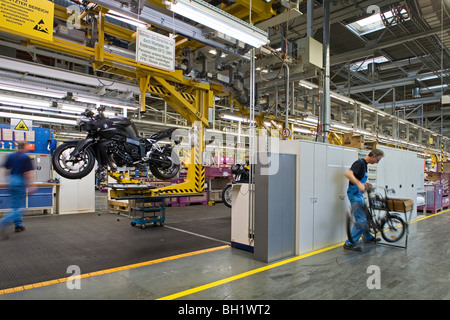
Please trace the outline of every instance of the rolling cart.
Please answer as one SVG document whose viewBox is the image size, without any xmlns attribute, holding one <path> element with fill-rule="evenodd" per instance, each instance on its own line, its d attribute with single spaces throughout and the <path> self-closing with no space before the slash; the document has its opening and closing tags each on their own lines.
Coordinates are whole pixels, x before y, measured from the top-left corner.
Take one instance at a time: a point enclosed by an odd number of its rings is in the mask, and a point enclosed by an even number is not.
<svg viewBox="0 0 450 320">
<path fill-rule="evenodd" d="M 139 225 L 141 229 L 145 229 L 148 224 L 158 225 L 163 226 L 165 221 L 165 197 L 151 196 L 131 196 L 121 197 L 117 199 L 124 200 L 134 200 L 134 206 L 130 208 L 132 212 L 135 212 L 132 219 L 131 226 Z"/>
</svg>

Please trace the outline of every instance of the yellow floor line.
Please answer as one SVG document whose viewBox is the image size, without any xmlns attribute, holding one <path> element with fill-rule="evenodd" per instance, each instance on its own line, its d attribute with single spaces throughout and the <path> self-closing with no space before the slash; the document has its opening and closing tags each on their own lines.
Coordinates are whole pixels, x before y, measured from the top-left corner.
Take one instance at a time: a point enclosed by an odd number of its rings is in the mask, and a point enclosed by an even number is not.
<svg viewBox="0 0 450 320">
<path fill-rule="evenodd" d="M 448 209 L 432 214 L 422 217 L 408 223 L 409 224 L 421 221 L 426 219 L 432 217 L 445 213 L 450 211 L 450 209 Z"/>
<path fill-rule="evenodd" d="M 80 278 L 86 278 L 114 272 L 132 269 L 159 263 L 167 261 L 174 260 L 186 257 L 219 250 L 229 248 L 231 247 L 228 245 L 221 246 L 207 249 L 205 249 L 191 252 L 148 261 L 129 265 L 120 267 L 107 269 L 89 273 L 79 275 Z M 0 290 L 0 295 L 2 295 L 25 290 L 66 282 L 70 278 L 68 277 L 64 278 L 58 279 L 37 283 Z"/>
<path fill-rule="evenodd" d="M 177 293 L 157 299 L 155 300 L 172 300 L 178 298 L 201 291 L 226 283 L 246 277 L 255 274 L 274 268 L 308 257 L 336 248 L 343 245 L 343 242 L 335 245 L 331 246 L 312 252 L 291 258 L 249 271 L 233 276 L 204 285 Z"/>
<path fill-rule="evenodd" d="M 321 253 L 327 251 L 334 249 L 343 245 L 344 242 L 334 245 L 315 251 L 302 255 L 291 258 L 259 268 L 252 270 L 233 276 L 210 283 L 190 289 L 177 293 L 156 299 L 157 300 L 171 300 L 175 299 L 195 293 L 214 287 L 237 280 L 268 270 L 287 264 Z M 430 215 L 420 218 L 407 224 L 413 223 L 427 219 L 441 214 L 450 211 L 450 209 Z"/>
</svg>

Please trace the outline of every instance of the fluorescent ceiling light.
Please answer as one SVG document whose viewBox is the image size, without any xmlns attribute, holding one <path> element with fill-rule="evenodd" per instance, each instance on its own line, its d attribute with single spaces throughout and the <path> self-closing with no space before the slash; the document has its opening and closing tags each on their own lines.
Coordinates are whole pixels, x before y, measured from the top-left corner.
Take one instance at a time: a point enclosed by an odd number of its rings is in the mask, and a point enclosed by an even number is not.
<svg viewBox="0 0 450 320">
<path fill-rule="evenodd" d="M 307 134 L 311 134 L 314 133 L 310 131 L 312 130 L 305 128 L 294 127 L 294 129 L 293 127 L 294 132 Z"/>
<path fill-rule="evenodd" d="M 95 100 L 97 99 L 81 96 L 80 95 L 75 98 L 75 99 L 80 102 L 83 102 L 98 105 L 102 105 L 107 106 L 120 108 L 128 110 L 135 110 L 139 108 L 138 106 L 133 106 L 125 105 L 114 103 L 107 101 Z"/>
<path fill-rule="evenodd" d="M 257 48 L 258 48 L 268 43 L 268 33 L 244 21 L 239 19 L 224 11 L 217 8 L 202 0 L 173 0 L 171 1 L 165 1 L 167 8 L 178 14 L 184 16 L 205 26 L 229 36 L 233 38 Z"/>
<path fill-rule="evenodd" d="M 47 116 L 55 116 L 67 118 L 72 118 L 76 119 L 80 116 L 78 116 L 69 112 L 62 112 L 58 109 L 54 108 L 53 109 L 47 108 L 41 108 L 41 109 L 20 105 L 22 106 L 9 105 L 8 103 L 6 110 L 11 111 L 23 113 L 23 114 L 28 113 L 35 114 L 33 115 L 39 114 Z M 0 107 L 0 109 L 6 109 L 1 107 Z"/>
<path fill-rule="evenodd" d="M 4 112 L 0 112 L 0 117 L 7 118 L 16 118 L 20 119 L 36 121 L 50 123 L 54 123 L 70 125 L 76 125 L 76 120 L 72 120 L 56 118 L 45 117 L 28 115 L 10 113 Z"/>
<path fill-rule="evenodd" d="M 42 90 L 20 85 L 21 84 L 15 83 L 0 82 L 0 89 L 11 91 L 37 95 L 58 98 L 62 99 L 66 96 L 66 92 L 64 92 L 48 89 L 42 89 Z"/>
<path fill-rule="evenodd" d="M 370 16 L 352 23 L 346 25 L 346 27 L 357 35 L 360 36 L 374 32 L 386 28 L 381 17 L 381 14 L 375 13 Z M 393 17 L 391 10 L 383 13 L 383 14 L 387 20 Z M 404 15 L 408 14 L 406 10 L 402 8 L 400 14 Z M 397 23 L 393 20 L 392 25 L 394 25 Z M 409 16 L 404 20 L 410 20 Z"/>
<path fill-rule="evenodd" d="M 330 94 L 330 98 L 331 97 L 335 99 L 339 100 L 346 103 L 354 104 L 354 103 L 353 99 L 350 99 L 340 95 L 334 94 Z"/>
<path fill-rule="evenodd" d="M 222 114 L 220 117 L 223 119 L 231 120 L 234 121 L 245 122 L 248 120 L 246 119 L 238 116 L 226 114 Z"/>
<path fill-rule="evenodd" d="M 432 86 L 425 88 L 421 88 L 420 91 L 434 90 L 445 89 L 449 86 L 446 84 L 443 85 L 438 85 Z"/>
<path fill-rule="evenodd" d="M 330 124 L 332 128 L 340 129 L 342 130 L 353 131 L 353 128 L 342 124 L 336 123 L 332 123 Z"/>
<path fill-rule="evenodd" d="M 444 70 L 438 70 L 434 72 L 430 72 L 422 74 L 417 75 L 417 80 L 420 81 L 425 81 L 439 78 L 442 74 L 443 77 L 448 77 L 450 74 L 449 72 L 448 74 L 448 69 Z"/>
<path fill-rule="evenodd" d="M 50 101 L 36 100 L 25 99 L 20 97 L 9 96 L 5 95 L 0 95 L 0 102 L 14 105 L 19 106 L 25 105 L 28 106 L 36 108 L 43 107 L 50 107 Z"/>
<path fill-rule="evenodd" d="M 214 49 L 212 49 L 208 51 L 210 53 L 214 55 L 217 55 L 217 51 Z M 222 52 L 221 55 L 221 57 L 226 57 L 227 55 L 226 53 Z"/>
<path fill-rule="evenodd" d="M 128 17 L 127 16 L 113 10 L 109 10 L 107 14 L 105 16 L 109 17 L 110 18 L 115 19 L 122 22 L 133 25 L 133 26 L 147 28 L 148 26 L 148 24 L 142 21 L 141 21 Z"/>
<path fill-rule="evenodd" d="M 303 119 L 303 121 L 311 123 L 317 124 L 318 120 L 318 119 L 308 116 L 307 117 Z"/>
<path fill-rule="evenodd" d="M 364 106 L 360 106 L 360 108 L 369 112 L 375 112 L 375 111 L 369 108 Z"/>
<path fill-rule="evenodd" d="M 261 67 L 258 67 L 257 66 L 256 71 L 259 71 L 263 73 L 267 73 L 270 71 L 266 69 L 261 69 Z"/>
<path fill-rule="evenodd" d="M 299 83 L 299 85 L 308 89 L 311 90 L 313 89 L 313 87 L 307 84 L 302 82 L 301 80 Z"/>
</svg>

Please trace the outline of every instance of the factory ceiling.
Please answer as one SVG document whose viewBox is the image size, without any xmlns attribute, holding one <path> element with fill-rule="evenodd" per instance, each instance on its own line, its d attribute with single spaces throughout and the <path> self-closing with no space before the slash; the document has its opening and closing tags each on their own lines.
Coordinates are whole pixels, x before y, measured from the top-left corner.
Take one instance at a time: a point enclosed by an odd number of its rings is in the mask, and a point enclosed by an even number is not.
<svg viewBox="0 0 450 320">
<path fill-rule="evenodd" d="M 375 131 L 374 121 L 381 124 L 380 131 L 397 138 L 426 143 L 433 133 L 446 137 L 450 137 L 450 110 L 446 97 L 450 95 L 450 50 L 450 10 L 446 1 L 430 0 L 374 0 L 368 1 L 330 0 L 330 40 L 329 44 L 330 88 L 332 92 L 331 120 L 362 130 Z M 122 0 L 84 1 L 55 0 L 54 37 L 78 46 L 93 48 L 99 8 L 112 10 L 105 17 L 105 51 L 129 59 L 134 59 L 136 50 L 135 25 L 121 15 L 140 20 L 147 28 L 164 36 L 174 35 L 176 52 L 176 70 L 182 70 L 183 76 L 201 83 L 215 83 L 223 93 L 216 95 L 215 130 L 232 125 L 221 119 L 219 114 L 239 112 L 249 104 L 250 46 L 233 44 L 204 26 L 172 12 L 161 0 L 149 1 Z M 12 93 L 17 98 L 52 99 L 54 106 L 65 104 L 91 106 L 89 99 L 110 103 L 113 110 L 115 105 L 127 106 L 127 116 L 134 117 L 143 132 L 153 133 L 165 126 L 189 126 L 188 122 L 159 96 L 148 91 L 145 98 L 146 110 L 139 110 L 140 94 L 138 78 L 132 76 L 134 71 L 116 61 L 116 65 L 107 69 L 98 67 L 89 54 L 81 55 L 75 50 L 64 50 L 30 41 L 19 34 L 2 30 L 0 34 L 0 98 Z M 285 112 L 286 72 L 285 64 L 289 65 L 290 98 L 290 116 L 317 118 L 320 112 L 320 95 L 322 70 L 311 62 L 314 57 L 305 58 L 302 52 L 305 37 L 323 44 L 324 1 L 252 0 L 210 0 L 209 4 L 258 27 L 268 32 L 269 44 L 255 51 L 256 61 L 256 111 L 281 118 Z M 79 28 L 67 29 L 67 23 L 80 22 Z M 33 95 L 34 91 L 44 88 L 48 95 Z M 24 87 L 24 91 L 11 91 L 11 87 Z M 77 9 L 81 17 L 78 22 L 74 15 Z M 66 92 L 65 96 L 57 96 L 60 91 Z M 0 112 L 7 112 L 5 103 Z M 71 128 L 63 124 L 60 130 Z"/>
</svg>

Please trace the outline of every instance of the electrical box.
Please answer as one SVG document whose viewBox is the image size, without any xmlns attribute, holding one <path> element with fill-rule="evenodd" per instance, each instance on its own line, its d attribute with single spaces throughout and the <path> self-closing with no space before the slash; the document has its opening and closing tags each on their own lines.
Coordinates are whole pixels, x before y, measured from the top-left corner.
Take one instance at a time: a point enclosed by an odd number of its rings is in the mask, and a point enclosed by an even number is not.
<svg viewBox="0 0 450 320">
<path fill-rule="evenodd" d="M 302 64 L 306 66 L 311 65 L 320 69 L 323 68 L 323 49 L 322 44 L 318 41 L 311 37 L 306 37 L 301 39 L 297 40 L 297 53 L 296 57 Z"/>
<path fill-rule="evenodd" d="M 51 155 L 47 154 L 30 154 L 30 159 L 31 157 L 35 170 L 35 181 L 38 182 L 43 182 L 43 183 L 47 182 L 52 179 L 52 172 Z"/>
</svg>

